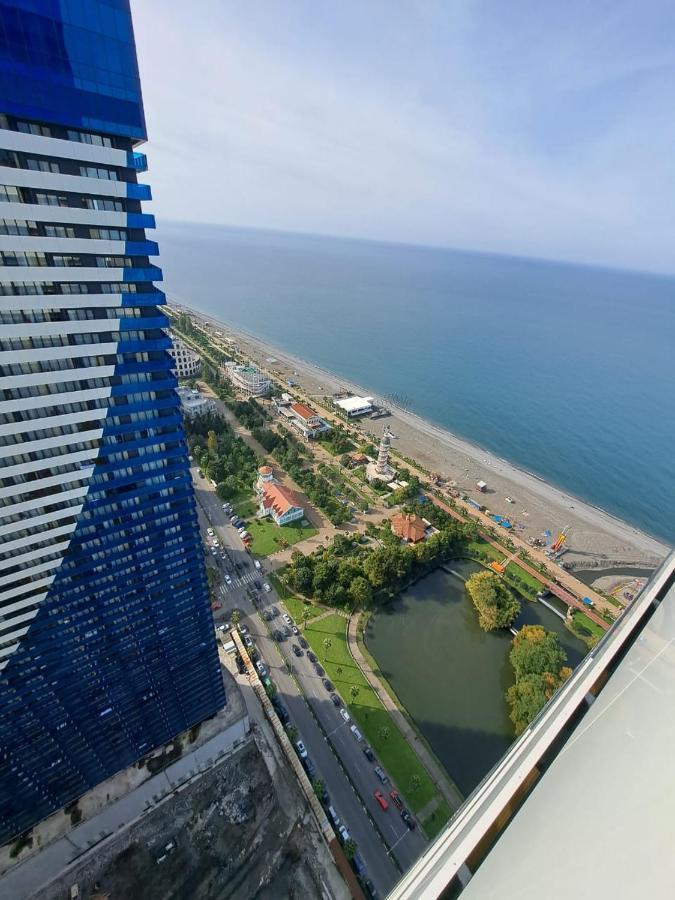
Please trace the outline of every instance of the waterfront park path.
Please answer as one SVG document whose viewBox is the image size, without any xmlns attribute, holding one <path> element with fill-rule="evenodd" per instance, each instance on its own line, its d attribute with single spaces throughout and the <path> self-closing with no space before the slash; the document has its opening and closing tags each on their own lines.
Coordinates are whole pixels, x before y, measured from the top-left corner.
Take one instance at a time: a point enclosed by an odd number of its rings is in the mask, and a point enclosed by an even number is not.
<svg viewBox="0 0 675 900">
<path fill-rule="evenodd" d="M 405 716 L 393 700 L 364 656 L 359 646 L 357 636 L 361 612 L 354 612 L 349 618 L 347 628 L 347 644 L 350 654 L 388 713 L 420 760 L 438 790 L 446 799 L 453 813 L 461 806 L 465 798 L 450 780 L 442 767 L 420 739 L 418 735 Z"/>
</svg>

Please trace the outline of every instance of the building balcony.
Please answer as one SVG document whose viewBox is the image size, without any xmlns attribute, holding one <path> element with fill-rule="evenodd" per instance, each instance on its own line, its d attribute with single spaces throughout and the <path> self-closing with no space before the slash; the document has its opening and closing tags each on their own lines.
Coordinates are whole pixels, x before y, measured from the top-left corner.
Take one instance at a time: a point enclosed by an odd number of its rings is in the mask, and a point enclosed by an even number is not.
<svg viewBox="0 0 675 900">
<path fill-rule="evenodd" d="M 125 243 L 125 255 L 130 256 L 155 256 L 159 255 L 159 248 L 157 242 L 153 241 L 129 241 Z"/>
<path fill-rule="evenodd" d="M 143 172 L 147 171 L 147 158 L 145 154 L 135 151 L 130 151 L 127 155 L 127 163 L 128 167 L 133 169 L 138 172 Z"/>
<path fill-rule="evenodd" d="M 156 221 L 154 215 L 146 213 L 127 213 L 127 227 L 132 228 L 142 228 L 144 229 L 149 228 L 154 229 L 156 226 Z"/>
<path fill-rule="evenodd" d="M 152 200 L 151 190 L 149 185 L 130 182 L 126 186 L 127 188 L 126 195 L 129 199 L 144 200 Z"/>
</svg>

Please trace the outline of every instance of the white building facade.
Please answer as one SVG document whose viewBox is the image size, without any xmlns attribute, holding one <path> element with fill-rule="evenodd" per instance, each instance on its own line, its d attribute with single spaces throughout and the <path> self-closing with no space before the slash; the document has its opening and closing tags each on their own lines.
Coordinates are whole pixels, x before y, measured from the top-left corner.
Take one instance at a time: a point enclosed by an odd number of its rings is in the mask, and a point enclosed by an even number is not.
<svg viewBox="0 0 675 900">
<path fill-rule="evenodd" d="M 178 337 L 172 334 L 170 336 L 173 342 L 173 346 L 169 350 L 169 354 L 173 358 L 175 363 L 174 372 L 178 378 L 191 378 L 199 374 L 201 367 L 201 357 Z"/>
</svg>

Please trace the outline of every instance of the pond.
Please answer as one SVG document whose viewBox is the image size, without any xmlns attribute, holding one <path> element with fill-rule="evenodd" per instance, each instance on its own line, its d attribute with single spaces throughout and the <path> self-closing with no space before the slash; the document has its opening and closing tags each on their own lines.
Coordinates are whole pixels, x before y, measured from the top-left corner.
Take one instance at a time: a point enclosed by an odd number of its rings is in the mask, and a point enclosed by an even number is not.
<svg viewBox="0 0 675 900">
<path fill-rule="evenodd" d="M 459 788 L 467 796 L 515 740 L 513 728 L 508 715 L 505 693 L 514 679 L 508 659 L 512 636 L 507 630 L 487 634 L 478 627 L 477 615 L 466 593 L 462 579 L 481 569 L 477 563 L 461 560 L 447 565 L 455 574 L 439 569 L 404 592 L 395 603 L 371 617 L 365 635 L 367 647 L 422 734 Z M 523 602 L 523 611 L 515 625 L 539 624 L 558 634 L 571 666 L 576 666 L 586 652 L 585 645 L 565 629 L 563 621 L 539 603 Z"/>
</svg>

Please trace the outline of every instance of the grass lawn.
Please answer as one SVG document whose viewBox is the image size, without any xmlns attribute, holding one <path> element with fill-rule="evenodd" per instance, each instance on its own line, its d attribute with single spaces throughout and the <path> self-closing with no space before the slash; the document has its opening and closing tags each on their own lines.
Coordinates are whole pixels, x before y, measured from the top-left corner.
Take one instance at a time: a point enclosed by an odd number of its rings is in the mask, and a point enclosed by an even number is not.
<svg viewBox="0 0 675 900">
<path fill-rule="evenodd" d="M 335 614 L 308 626 L 304 634 L 337 688 L 355 721 L 414 812 L 423 808 L 437 793 L 436 787 L 416 755 L 383 706 L 349 653 L 346 637 L 347 620 Z M 353 685 L 359 688 L 356 698 L 352 699 L 350 690 Z M 331 645 L 327 650 L 324 644 L 325 639 L 331 640 Z M 379 733 L 384 728 L 388 729 L 386 736 Z"/>
<path fill-rule="evenodd" d="M 583 612 L 578 610 L 573 613 L 574 622 L 582 629 L 590 633 L 593 637 L 601 638 L 606 633 L 604 629 L 591 619 Z"/>
<path fill-rule="evenodd" d="M 466 546 L 470 554 L 483 552 L 492 560 L 502 561 L 505 557 L 504 553 L 501 553 L 489 543 L 479 538 L 478 540 L 468 542 Z"/>
<path fill-rule="evenodd" d="M 516 563 L 511 561 L 506 568 L 505 575 L 506 580 L 509 581 L 509 575 L 515 575 L 530 590 L 533 596 L 538 592 L 544 589 L 543 583 L 521 567 Z M 516 582 L 513 583 L 516 588 L 520 588 L 522 586 Z"/>
<path fill-rule="evenodd" d="M 422 821 L 422 826 L 427 836 L 430 840 L 434 838 L 446 824 L 450 818 L 451 814 L 450 807 L 444 797 L 436 810 L 430 814 L 427 818 Z"/>
<path fill-rule="evenodd" d="M 321 610 L 312 606 L 312 605 L 296 595 L 281 581 L 278 575 L 270 573 L 268 576 L 268 580 L 275 589 L 280 598 L 283 602 L 290 615 L 297 623 L 301 628 L 302 620 L 302 613 L 304 609 L 309 607 L 312 611 L 314 616 L 320 614 Z"/>
<path fill-rule="evenodd" d="M 243 519 L 249 519 L 255 516 L 258 506 L 255 500 L 251 498 L 235 503 L 233 506 L 234 512 Z"/>
<path fill-rule="evenodd" d="M 270 518 L 264 519 L 254 519 L 248 522 L 247 529 L 252 536 L 251 550 L 254 555 L 261 557 L 267 556 L 316 534 L 316 529 L 309 527 L 302 527 L 301 520 L 282 526 L 277 526 Z"/>
</svg>

